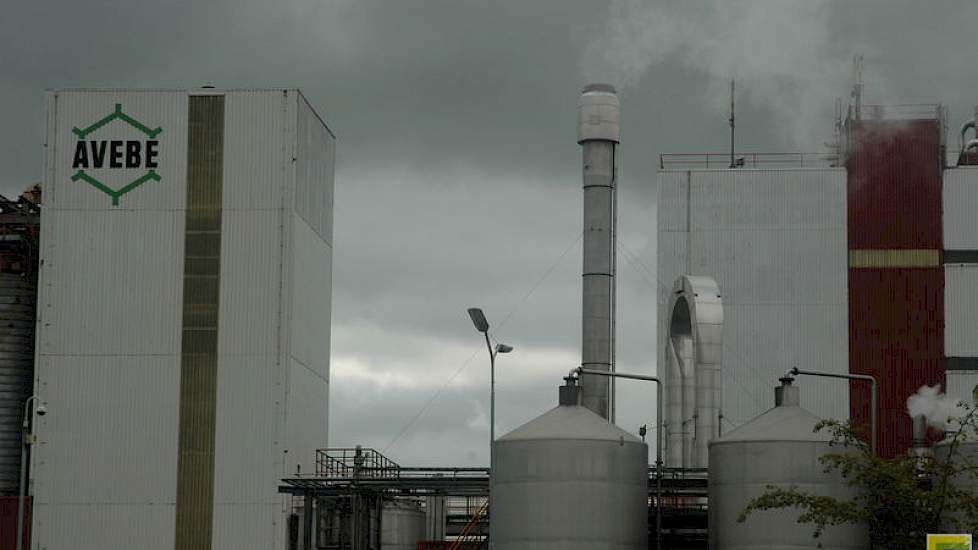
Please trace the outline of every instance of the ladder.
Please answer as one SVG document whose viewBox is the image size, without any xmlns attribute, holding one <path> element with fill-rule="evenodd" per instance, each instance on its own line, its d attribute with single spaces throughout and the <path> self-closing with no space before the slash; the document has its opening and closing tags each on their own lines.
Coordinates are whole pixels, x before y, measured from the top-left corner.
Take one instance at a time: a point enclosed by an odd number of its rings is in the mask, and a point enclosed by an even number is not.
<svg viewBox="0 0 978 550">
<path fill-rule="evenodd" d="M 457 538 L 453 541 L 448 550 L 460 550 L 464 543 L 482 542 L 481 535 L 475 532 L 480 521 L 487 511 L 489 503 L 488 498 L 472 517 L 470 521 L 466 524 Z M 485 540 L 489 538 L 487 536 Z"/>
</svg>

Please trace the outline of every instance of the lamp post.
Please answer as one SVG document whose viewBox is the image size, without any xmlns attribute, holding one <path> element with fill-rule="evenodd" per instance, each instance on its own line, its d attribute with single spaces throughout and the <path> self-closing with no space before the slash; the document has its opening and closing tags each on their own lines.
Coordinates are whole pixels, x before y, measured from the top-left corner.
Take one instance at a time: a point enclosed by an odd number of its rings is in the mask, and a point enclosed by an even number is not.
<svg viewBox="0 0 978 550">
<path fill-rule="evenodd" d="M 494 465 L 494 413 L 495 359 L 497 354 L 513 352 L 513 347 L 508 345 L 499 343 L 493 348 L 490 340 L 489 331 L 489 324 L 482 310 L 478 308 L 468 308 L 468 313 L 477 331 L 484 335 L 490 359 L 490 458 L 489 462 L 490 488 L 490 507 L 491 503 L 492 484 Z M 493 526 L 490 513 L 490 534 L 489 538 L 490 548 L 494 547 Z"/>
<path fill-rule="evenodd" d="M 789 376 L 807 375 L 863 381 L 868 381 L 871 385 L 871 396 L 870 413 L 871 449 L 873 454 L 876 455 L 877 445 L 877 383 L 875 378 L 869 375 L 843 374 L 814 371 L 801 370 L 796 367 L 794 367 L 788 371 Z"/>
<path fill-rule="evenodd" d="M 22 439 L 20 469 L 17 518 L 16 550 L 23 550 L 23 532 L 27 461 L 27 451 L 32 442 L 32 435 L 30 432 L 30 423 L 31 417 L 30 404 L 34 401 L 38 399 L 38 395 L 32 395 L 25 401 L 22 429 Z M 47 411 L 43 404 L 38 406 L 36 411 L 39 416 L 45 415 Z"/>
</svg>

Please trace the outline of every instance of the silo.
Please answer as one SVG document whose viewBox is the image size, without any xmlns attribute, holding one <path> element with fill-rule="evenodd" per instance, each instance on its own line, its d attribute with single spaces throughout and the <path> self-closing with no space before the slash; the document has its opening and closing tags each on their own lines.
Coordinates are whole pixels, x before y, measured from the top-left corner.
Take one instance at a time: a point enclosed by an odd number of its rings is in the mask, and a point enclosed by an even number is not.
<svg viewBox="0 0 978 550">
<path fill-rule="evenodd" d="M 384 502 L 382 513 L 381 528 L 381 550 L 416 550 L 419 540 L 424 540 L 425 534 L 425 515 L 417 503 L 399 500 Z"/>
<path fill-rule="evenodd" d="M 495 441 L 495 460 L 492 491 L 493 550 L 566 550 L 585 549 L 646 550 L 648 537 L 648 481 L 647 446 L 641 441 L 580 404 L 580 387 L 569 385 L 561 388 L 560 405 Z"/>
<path fill-rule="evenodd" d="M 819 539 L 813 538 L 814 525 L 796 522 L 801 510 L 791 509 L 755 512 L 743 523 L 738 523 L 737 518 L 751 499 L 763 494 L 768 486 L 784 488 L 795 487 L 807 492 L 844 499 L 854 497 L 854 492 L 837 472 L 826 472 L 819 458 L 828 452 L 838 452 L 839 448 L 830 447 L 831 436 L 813 431 L 820 418 L 799 406 L 799 389 L 791 385 L 790 379 L 783 379 L 783 385 L 776 390 L 776 406 L 741 427 L 709 444 L 709 506 L 710 548 L 716 550 L 794 550 L 822 548 L 826 550 L 851 550 L 868 548 L 868 532 L 864 526 L 850 525 L 829 527 Z"/>
</svg>

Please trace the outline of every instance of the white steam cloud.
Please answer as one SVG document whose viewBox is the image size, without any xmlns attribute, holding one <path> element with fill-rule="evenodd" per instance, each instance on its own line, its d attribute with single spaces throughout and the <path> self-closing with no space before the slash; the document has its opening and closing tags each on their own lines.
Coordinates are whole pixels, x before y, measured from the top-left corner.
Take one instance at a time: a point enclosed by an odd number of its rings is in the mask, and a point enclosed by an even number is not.
<svg viewBox="0 0 978 550">
<path fill-rule="evenodd" d="M 718 113 L 727 113 L 729 106 L 729 80 L 736 79 L 738 100 L 771 111 L 791 146 L 804 151 L 821 150 L 824 142 L 832 136 L 834 98 L 848 94 L 852 53 L 835 40 L 831 31 L 831 4 L 826 0 L 785 1 L 777 0 L 712 0 L 708 2 L 688 2 L 650 3 L 645 0 L 613 0 L 605 32 L 587 46 L 582 63 L 584 76 L 591 81 L 607 81 L 627 89 L 647 76 L 656 77 L 655 69 L 667 62 L 675 62 L 708 76 L 708 87 L 703 91 L 706 107 Z M 660 75 L 669 79 L 667 70 Z"/>
<path fill-rule="evenodd" d="M 961 412 L 958 407 L 958 402 L 951 397 L 940 392 L 941 387 L 939 384 L 934 386 L 922 386 L 916 394 L 910 396 L 907 400 L 907 406 L 908 414 L 912 417 L 923 415 L 927 418 L 928 426 L 947 431 L 952 425 L 950 419 L 960 416 Z"/>
</svg>

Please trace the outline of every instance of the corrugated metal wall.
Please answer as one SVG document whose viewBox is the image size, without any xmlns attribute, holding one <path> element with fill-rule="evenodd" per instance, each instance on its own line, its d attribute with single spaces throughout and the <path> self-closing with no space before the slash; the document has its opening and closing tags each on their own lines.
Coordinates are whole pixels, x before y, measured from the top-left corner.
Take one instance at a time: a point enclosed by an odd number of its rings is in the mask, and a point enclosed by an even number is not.
<svg viewBox="0 0 978 550">
<path fill-rule="evenodd" d="M 291 237 L 294 249 L 292 268 L 290 272 L 292 293 L 289 320 L 289 390 L 286 433 L 290 459 L 285 465 L 286 473 L 293 474 L 300 463 L 303 471 L 312 471 L 315 448 L 326 445 L 329 377 L 330 325 L 318 321 L 324 317 L 329 320 L 331 309 L 331 294 L 323 290 L 331 286 L 332 275 L 333 193 L 332 178 L 335 155 L 335 138 L 326 126 L 317 123 L 316 116 L 306 101 L 300 97 L 296 149 L 296 186 L 295 209 L 291 216 Z M 305 201 L 300 201 L 301 193 L 307 193 Z"/>
<path fill-rule="evenodd" d="M 978 264 L 946 264 L 945 268 L 946 302 L 945 352 L 948 357 L 978 357 Z"/>
<path fill-rule="evenodd" d="M 213 530 L 216 404 L 217 396 L 218 338 L 220 330 L 220 314 L 223 166 L 224 162 L 224 98 L 221 94 L 189 97 L 189 120 L 188 163 L 183 285 L 180 408 L 176 515 L 176 550 L 204 550 L 209 549 Z"/>
<path fill-rule="evenodd" d="M 848 224 L 850 249 L 940 249 L 942 245 L 940 128 L 938 120 L 867 120 L 856 125 L 850 138 L 853 142 L 847 162 L 848 178 Z"/>
<path fill-rule="evenodd" d="M 24 415 L 24 406 L 33 389 L 35 324 L 37 285 L 35 272 L 21 274 L 13 273 L 0 273 L 0 495 L 18 494 L 22 444 L 22 423 Z"/>
<path fill-rule="evenodd" d="M 848 160 L 848 243 L 852 259 L 876 258 L 875 262 L 860 261 L 849 266 L 849 328 L 850 372 L 875 376 L 879 384 L 879 426 L 878 447 L 881 454 L 888 457 L 904 451 L 910 444 L 911 424 L 906 411 L 906 399 L 922 385 L 944 384 L 944 274 L 939 259 L 942 246 L 941 131 L 939 120 L 867 121 L 856 123 L 851 130 L 851 150 Z M 855 382 L 851 386 L 851 412 L 854 424 L 869 427 L 869 385 Z M 915 254 L 866 252 L 914 250 Z M 919 258 L 931 258 L 922 264 Z"/>
<path fill-rule="evenodd" d="M 845 372 L 848 367 L 847 347 L 838 344 L 845 341 L 847 328 L 846 264 L 846 191 L 844 170 L 826 169 L 768 170 L 663 171 L 659 173 L 658 204 L 658 324 L 659 362 L 664 361 L 668 297 L 675 279 L 682 274 L 714 276 L 724 300 L 723 358 L 722 364 L 724 432 L 774 406 L 770 390 L 785 371 L 794 365 L 804 369 Z M 798 381 L 803 385 L 803 405 L 823 417 L 846 418 L 848 414 L 848 389 L 843 382 L 813 378 Z"/>
<path fill-rule="evenodd" d="M 213 548 L 284 547 L 286 499 L 277 493 L 277 481 L 303 463 L 303 472 L 312 471 L 313 448 L 326 446 L 331 248 L 317 232 L 332 235 L 333 138 L 310 108 L 301 113 L 296 90 L 189 91 L 71 91 L 50 93 L 46 182 L 46 206 L 42 233 L 41 316 L 38 357 L 38 385 L 53 412 L 41 420 L 34 478 L 36 490 L 35 548 L 175 548 L 184 240 L 187 187 L 187 99 L 190 94 L 225 96 L 221 210 L 216 383 L 214 414 L 213 529 L 205 544 Z M 104 193 L 69 177 L 77 137 L 71 131 L 111 112 L 117 102 L 142 123 L 160 127 L 160 179 L 122 196 L 115 207 Z M 295 213 L 296 164 L 314 156 L 302 186 L 321 198 L 316 232 Z M 111 125 L 100 131 L 110 139 L 139 139 L 128 127 Z M 313 380 L 292 373 L 297 358 L 321 375 Z M 307 138 L 297 137 L 298 117 L 306 117 Z"/>
<path fill-rule="evenodd" d="M 5 496 L 0 498 L 0 550 L 16 550 L 16 542 L 18 498 L 14 497 Z M 31 506 L 31 500 L 29 496 L 25 499 L 24 530 L 23 535 L 24 547 L 26 548 L 30 540 Z"/>
<path fill-rule="evenodd" d="M 944 171 L 945 310 L 946 314 L 945 339 L 945 351 L 947 358 L 947 393 L 958 399 L 970 402 L 974 400 L 973 390 L 978 384 L 978 223 L 974 217 L 978 209 L 978 167 L 958 167 Z"/>
<path fill-rule="evenodd" d="M 140 547 L 173 548 L 180 371 L 179 362 L 182 293 L 184 207 L 186 196 L 187 94 L 168 92 L 55 92 L 48 93 L 48 127 L 41 240 L 37 353 L 37 391 L 49 405 L 51 413 L 39 419 L 31 469 L 35 494 L 34 548 L 61 549 L 84 547 Z M 158 182 L 150 182 L 123 196 L 116 207 L 110 197 L 84 182 L 74 180 L 73 158 L 79 138 L 72 130 L 85 127 L 113 112 L 117 104 L 141 123 L 160 128 Z M 141 140 L 147 137 L 119 120 L 85 137 L 89 140 Z M 88 170 L 115 189 L 137 176 L 141 170 Z"/>
<path fill-rule="evenodd" d="M 975 216 L 978 211 L 978 167 L 960 167 L 944 170 L 943 205 L 943 223 L 944 249 L 949 250 L 978 250 L 978 221 Z"/>
<path fill-rule="evenodd" d="M 877 379 L 880 405 L 878 450 L 886 457 L 903 451 L 909 446 L 911 438 L 911 422 L 906 410 L 906 399 L 923 385 L 944 384 L 943 307 L 944 303 L 943 274 L 939 268 L 920 269 L 883 268 L 881 269 L 850 269 L 850 356 L 851 372 L 872 375 Z M 852 417 L 857 424 L 861 422 L 868 426 L 869 416 L 870 390 L 866 383 L 852 383 Z"/>
</svg>

